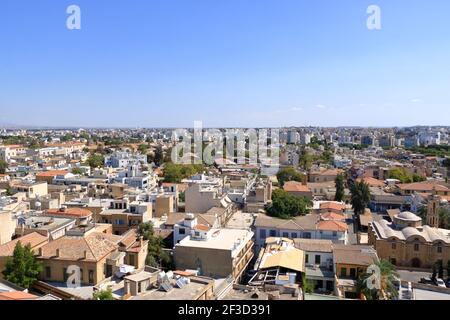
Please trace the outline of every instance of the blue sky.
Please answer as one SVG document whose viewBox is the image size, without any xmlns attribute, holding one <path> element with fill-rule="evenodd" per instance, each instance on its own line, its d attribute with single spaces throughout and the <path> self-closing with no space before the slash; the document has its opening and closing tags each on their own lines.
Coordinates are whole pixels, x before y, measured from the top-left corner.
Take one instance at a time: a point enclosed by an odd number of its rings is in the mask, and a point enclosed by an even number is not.
<svg viewBox="0 0 450 320">
<path fill-rule="evenodd" d="M 243 126 L 247 127 L 304 125 L 333 126 L 354 125 L 367 126 L 450 125 L 450 2 L 446 0 L 313 0 L 38 0 L 1 0 L 0 8 L 0 123 L 52 126 L 193 127 L 193 120 L 201 120 L 208 127 Z M 366 28 L 366 9 L 371 3 L 380 6 L 382 14 L 382 30 L 372 32 Z M 66 29 L 66 8 L 73 3 L 79 5 L 82 13 L 82 30 Z"/>
</svg>

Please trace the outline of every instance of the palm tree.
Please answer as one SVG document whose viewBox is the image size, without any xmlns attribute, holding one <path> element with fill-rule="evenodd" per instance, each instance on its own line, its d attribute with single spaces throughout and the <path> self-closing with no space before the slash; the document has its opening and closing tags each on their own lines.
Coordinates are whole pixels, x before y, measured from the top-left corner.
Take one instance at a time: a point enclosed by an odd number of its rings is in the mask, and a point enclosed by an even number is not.
<svg viewBox="0 0 450 320">
<path fill-rule="evenodd" d="M 357 282 L 357 289 L 358 293 L 364 295 L 367 300 L 392 300 L 398 298 L 399 294 L 395 282 L 398 281 L 398 275 L 394 266 L 389 261 L 385 260 L 378 260 L 374 265 L 379 271 L 379 275 L 374 276 L 379 277 L 379 282 L 380 286 L 377 288 L 369 288 L 367 284 L 372 279 L 368 279 L 374 275 L 371 273 L 368 273 L 361 275 Z"/>
<path fill-rule="evenodd" d="M 371 196 L 370 192 L 369 185 L 362 180 L 359 182 L 350 183 L 351 201 L 354 212 L 355 218 L 355 223 L 354 225 L 355 229 L 355 234 L 359 230 L 360 224 L 360 220 L 359 215 L 363 214 L 368 205 L 370 201 Z"/>
</svg>

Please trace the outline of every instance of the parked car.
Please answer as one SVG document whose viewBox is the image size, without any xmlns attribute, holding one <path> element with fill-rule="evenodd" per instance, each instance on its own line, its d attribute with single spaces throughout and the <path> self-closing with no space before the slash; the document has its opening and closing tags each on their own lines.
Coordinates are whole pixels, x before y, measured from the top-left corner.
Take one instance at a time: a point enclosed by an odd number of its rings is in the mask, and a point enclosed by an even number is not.
<svg viewBox="0 0 450 320">
<path fill-rule="evenodd" d="M 436 286 L 446 288 L 446 285 L 443 279 L 438 278 L 435 280 L 435 284 Z"/>
<path fill-rule="evenodd" d="M 427 277 L 425 278 L 421 278 L 419 282 L 419 283 L 433 285 L 434 283 L 432 279 Z"/>
<path fill-rule="evenodd" d="M 448 280 L 447 278 L 446 284 L 447 288 L 450 288 L 450 277 Z"/>
</svg>

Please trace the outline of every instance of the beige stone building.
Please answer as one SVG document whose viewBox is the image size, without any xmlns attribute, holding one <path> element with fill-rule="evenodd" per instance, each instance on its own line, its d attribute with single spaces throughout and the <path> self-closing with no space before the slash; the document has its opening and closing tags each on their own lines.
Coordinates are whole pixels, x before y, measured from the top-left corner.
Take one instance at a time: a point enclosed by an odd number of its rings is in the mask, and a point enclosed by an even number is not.
<svg viewBox="0 0 450 320">
<path fill-rule="evenodd" d="M 402 212 L 394 216 L 392 224 L 385 220 L 372 222 L 369 226 L 369 244 L 372 244 L 376 249 L 380 258 L 385 259 L 398 266 L 421 268 L 430 268 L 439 261 L 442 261 L 444 265 L 450 260 L 450 230 L 442 229 L 438 228 L 439 222 L 438 210 L 439 196 L 431 196 L 428 204 L 427 225 L 422 225 L 422 219 L 416 215 L 410 212 Z"/>
<path fill-rule="evenodd" d="M 62 282 L 68 281 L 69 273 L 68 268 L 75 265 L 80 268 L 81 276 L 81 283 L 87 285 L 95 285 L 117 272 L 119 267 L 124 264 L 133 266 L 137 269 L 143 269 L 145 265 L 145 260 L 148 246 L 148 242 L 137 238 L 136 234 L 132 232 L 128 233 L 123 236 L 119 236 L 98 232 L 93 232 L 83 236 L 65 236 L 49 243 L 40 248 L 37 258 L 43 265 L 43 271 L 40 278 L 45 281 Z"/>
<path fill-rule="evenodd" d="M 137 228 L 142 223 L 148 222 L 152 217 L 152 203 L 148 202 L 135 201 L 131 202 L 126 198 L 124 199 L 112 201 L 109 208 L 96 214 L 95 218 L 96 222 L 112 224 L 114 234 L 119 235 L 126 233 L 128 230 Z"/>
<path fill-rule="evenodd" d="M 155 203 L 155 216 L 158 217 L 162 217 L 163 215 L 167 215 L 174 212 L 174 203 L 175 199 L 173 195 L 161 195 L 156 198 Z"/>
<path fill-rule="evenodd" d="M 11 187 L 14 192 L 21 192 L 25 193 L 28 198 L 34 198 L 37 196 L 46 196 L 48 193 L 48 186 L 47 182 L 43 181 L 30 182 L 22 181 L 21 182 L 15 183 L 12 184 Z"/>
<path fill-rule="evenodd" d="M 229 229 L 209 229 L 203 233 L 197 229 L 195 234 L 185 238 L 175 245 L 174 256 L 175 264 L 177 268 L 182 270 L 187 269 L 199 271 L 199 275 L 223 278 L 231 276 L 236 280 L 240 279 L 245 270 L 253 257 L 253 232 L 247 230 Z"/>
<path fill-rule="evenodd" d="M 36 232 L 34 232 L 24 236 L 8 242 L 0 246 L 0 278 L 4 278 L 2 272 L 5 268 L 6 264 L 8 258 L 13 256 L 14 249 L 19 241 L 22 246 L 30 245 L 33 251 L 37 253 L 40 247 L 41 247 L 48 243 L 48 238 Z"/>
</svg>

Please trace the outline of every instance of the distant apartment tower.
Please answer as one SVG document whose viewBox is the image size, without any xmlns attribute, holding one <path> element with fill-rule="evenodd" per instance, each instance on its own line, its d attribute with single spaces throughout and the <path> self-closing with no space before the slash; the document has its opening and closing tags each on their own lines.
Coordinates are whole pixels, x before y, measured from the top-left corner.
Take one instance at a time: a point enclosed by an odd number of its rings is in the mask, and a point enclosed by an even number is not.
<svg viewBox="0 0 450 320">
<path fill-rule="evenodd" d="M 370 146 L 374 145 L 374 140 L 373 136 L 369 135 L 366 135 L 361 137 L 361 143 L 362 145 L 366 145 Z"/>
<path fill-rule="evenodd" d="M 297 131 L 293 130 L 289 131 L 288 130 L 287 137 L 287 143 L 290 144 L 294 144 L 298 143 L 299 137 L 299 135 Z"/>
</svg>

